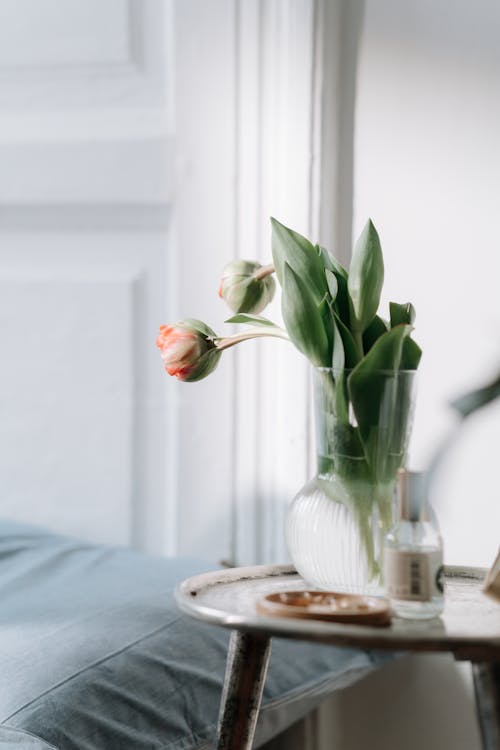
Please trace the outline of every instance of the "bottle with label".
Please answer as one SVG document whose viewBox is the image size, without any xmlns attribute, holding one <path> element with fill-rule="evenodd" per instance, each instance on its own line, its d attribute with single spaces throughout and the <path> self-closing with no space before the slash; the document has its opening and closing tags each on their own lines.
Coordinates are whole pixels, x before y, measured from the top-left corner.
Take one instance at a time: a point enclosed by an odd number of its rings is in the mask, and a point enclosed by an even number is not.
<svg viewBox="0 0 500 750">
<path fill-rule="evenodd" d="M 436 518 L 427 500 L 427 488 L 426 477 L 423 473 L 400 470 L 398 474 L 397 487 L 397 501 L 396 526 L 385 536 L 384 559 L 384 577 L 387 594 L 391 600 L 394 613 L 400 617 L 414 619 L 424 619 L 436 617 L 442 612 L 444 603 L 443 545 Z"/>
</svg>

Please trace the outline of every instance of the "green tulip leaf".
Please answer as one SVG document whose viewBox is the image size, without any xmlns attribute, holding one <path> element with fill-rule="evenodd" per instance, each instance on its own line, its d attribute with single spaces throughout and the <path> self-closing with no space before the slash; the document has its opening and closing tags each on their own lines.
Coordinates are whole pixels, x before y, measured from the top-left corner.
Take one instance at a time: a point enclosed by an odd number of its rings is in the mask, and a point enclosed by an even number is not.
<svg viewBox="0 0 500 750">
<path fill-rule="evenodd" d="M 329 269 L 327 267 L 325 270 L 325 275 L 328 287 L 332 302 L 335 302 L 338 293 L 339 287 L 336 275 Z"/>
<path fill-rule="evenodd" d="M 330 346 L 321 315 L 310 289 L 285 261 L 283 269 L 282 315 L 291 340 L 300 351 L 316 366 L 329 366 L 329 356 Z"/>
<path fill-rule="evenodd" d="M 364 332 L 362 339 L 364 352 L 367 353 L 381 336 L 388 331 L 388 325 L 382 318 L 376 315 Z"/>
<path fill-rule="evenodd" d="M 335 381 L 335 411 L 338 421 L 349 427 L 349 420 L 348 397 L 346 385 L 346 375 L 345 371 L 346 361 L 346 355 L 344 347 L 344 343 L 335 317 L 333 317 L 333 332 L 334 330 L 333 345 L 332 368 Z"/>
<path fill-rule="evenodd" d="M 335 319 L 335 315 L 332 310 L 333 347 L 332 360 L 332 368 L 335 374 L 340 375 L 344 369 L 346 360 L 343 340 L 339 328 Z"/>
<path fill-rule="evenodd" d="M 397 371 L 400 367 L 402 348 L 405 338 L 411 334 L 412 327 L 408 325 L 400 325 L 383 334 L 375 343 L 370 351 L 365 356 L 352 372 L 350 378 L 350 393 L 352 388 L 355 394 L 360 394 L 368 378 L 368 381 L 373 373 L 382 370 L 392 372 Z"/>
<path fill-rule="evenodd" d="M 298 233 L 286 227 L 275 219 L 271 217 L 272 229 L 272 248 L 273 260 L 277 277 L 283 288 L 284 282 L 284 268 L 286 263 L 294 271 L 295 275 L 301 279 L 307 286 L 317 305 L 319 305 L 328 289 L 324 273 L 323 263 L 312 244 L 304 237 Z"/>
<path fill-rule="evenodd" d="M 347 389 L 347 374 L 345 370 L 339 375 L 337 375 L 336 381 L 335 410 L 339 424 L 341 424 L 358 432 L 357 428 L 351 428 L 349 420 L 349 401 Z M 353 453 L 346 453 L 345 455 L 353 456 Z M 361 455 L 363 455 L 362 448 L 361 449 Z"/>
<path fill-rule="evenodd" d="M 347 284 L 347 280 L 342 276 L 336 275 L 338 286 L 338 291 L 335 303 L 335 309 L 342 322 L 348 327 L 350 327 L 350 299 Z"/>
<path fill-rule="evenodd" d="M 352 464 L 352 459 L 359 461 L 364 458 L 364 453 L 362 444 L 359 435 L 359 430 L 348 423 L 339 423 L 334 430 L 334 438 L 332 442 L 332 452 L 336 453 L 338 457 L 342 456 L 347 457 Z"/>
<path fill-rule="evenodd" d="M 330 293 L 335 303 L 335 310 L 345 324 L 349 326 L 349 297 L 347 285 L 348 274 L 346 270 L 330 255 L 326 249 L 316 246 L 318 252 L 324 263 L 325 276 Z M 332 290 L 336 290 L 334 295 Z"/>
<path fill-rule="evenodd" d="M 262 316 L 258 315 L 252 315 L 243 313 L 239 313 L 226 320 L 225 323 L 231 323 L 255 325 L 276 327 L 274 323 L 270 320 Z"/>
<path fill-rule="evenodd" d="M 358 363 L 360 358 L 358 352 L 354 339 L 350 331 L 340 318 L 337 313 L 334 313 L 334 320 L 342 339 L 345 355 L 345 366 L 348 370 L 354 368 Z"/>
<path fill-rule="evenodd" d="M 375 343 L 371 349 L 349 375 L 348 382 L 348 392 L 356 418 L 366 458 L 375 479 L 391 479 L 402 458 L 401 454 L 405 446 L 401 444 L 404 431 L 397 426 L 402 417 L 407 418 L 410 404 L 408 400 L 410 395 L 401 385 L 407 381 L 397 376 L 401 361 L 403 343 L 413 329 L 408 325 L 400 325 L 383 334 Z"/>
<path fill-rule="evenodd" d="M 332 272 L 337 276 L 342 276 L 347 282 L 348 274 L 346 270 L 331 254 L 327 249 L 319 245 L 315 245 L 315 249 L 323 264 L 324 269 L 327 269 Z"/>
<path fill-rule="evenodd" d="M 393 302 L 389 302 L 390 312 L 390 322 L 391 328 L 401 324 L 413 324 L 415 319 L 415 309 L 411 303 L 400 304 Z"/>
<path fill-rule="evenodd" d="M 315 248 L 323 264 L 329 290 L 335 302 L 335 310 L 345 324 L 349 326 L 349 296 L 347 286 L 348 273 L 342 265 L 323 247 L 316 245 Z M 332 278 L 335 277 L 336 285 Z M 332 293 L 335 288 L 336 290 L 335 294 Z"/>
<path fill-rule="evenodd" d="M 415 370 L 418 368 L 422 355 L 422 351 L 420 347 L 411 337 L 407 337 L 403 342 L 400 369 L 403 370 Z"/>
<path fill-rule="evenodd" d="M 384 276 L 384 269 L 382 253 L 378 234 L 372 222 L 368 220 L 359 239 L 356 244 L 349 271 L 348 288 L 352 306 L 353 319 L 351 328 L 356 331 L 363 332 L 374 318 L 379 305 Z"/>
<path fill-rule="evenodd" d="M 454 409 L 460 413 L 463 418 L 469 416 L 470 414 L 486 405 L 500 396 L 500 374 L 495 379 L 485 386 L 468 393 L 454 400 L 451 405 Z"/>
<path fill-rule="evenodd" d="M 331 360 L 334 340 L 334 332 L 332 324 L 332 303 L 329 295 L 327 292 L 317 308 L 321 319 L 323 329 L 325 333 L 328 343 L 328 358 L 330 362 Z"/>
</svg>

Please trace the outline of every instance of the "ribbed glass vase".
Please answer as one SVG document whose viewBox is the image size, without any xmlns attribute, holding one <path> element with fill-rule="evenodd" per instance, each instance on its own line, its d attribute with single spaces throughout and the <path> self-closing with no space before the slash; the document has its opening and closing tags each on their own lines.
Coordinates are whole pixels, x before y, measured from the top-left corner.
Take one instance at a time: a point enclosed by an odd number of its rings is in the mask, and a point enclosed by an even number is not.
<svg viewBox="0 0 500 750">
<path fill-rule="evenodd" d="M 298 492 L 288 509 L 286 523 L 286 539 L 289 552 L 296 569 L 310 585 L 323 589 L 365 594 L 382 594 L 383 540 L 394 521 L 394 484 L 397 470 L 404 464 L 413 415 L 415 378 L 415 371 L 374 371 L 360 389 L 349 381 L 350 371 L 337 372 L 326 367 L 314 370 L 314 388 L 317 456 L 317 475 Z"/>
</svg>

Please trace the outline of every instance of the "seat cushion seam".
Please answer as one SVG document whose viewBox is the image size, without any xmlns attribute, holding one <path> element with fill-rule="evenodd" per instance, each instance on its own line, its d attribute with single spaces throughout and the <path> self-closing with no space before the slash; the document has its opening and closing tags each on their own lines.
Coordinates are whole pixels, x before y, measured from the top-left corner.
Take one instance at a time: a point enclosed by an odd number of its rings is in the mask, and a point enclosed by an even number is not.
<svg viewBox="0 0 500 750">
<path fill-rule="evenodd" d="M 3 726 L 11 731 L 18 733 L 20 735 L 28 736 L 34 739 L 43 744 L 45 750 L 60 750 L 56 746 L 46 740 L 38 735 L 36 735 L 28 730 L 10 726 L 2 722 L 2 726 Z"/>
<path fill-rule="evenodd" d="M 173 625 L 180 621 L 183 617 L 178 617 L 169 622 L 128 643 L 123 647 L 114 651 L 76 671 L 69 676 L 40 693 L 36 697 L 19 707 L 11 714 L 1 720 L 0 725 L 2 725 L 30 706 L 38 701 L 39 699 L 48 695 L 70 681 L 90 670 L 111 660 L 131 648 L 141 643 L 163 631 L 167 630 Z"/>
<path fill-rule="evenodd" d="M 314 696 L 315 691 L 321 691 L 335 676 L 340 677 L 350 672 L 360 672 L 360 678 L 366 676 L 364 673 L 371 671 L 374 667 L 368 664 L 364 667 L 358 667 L 350 668 L 332 677 L 332 673 L 316 685 L 309 682 L 306 690 L 302 693 L 299 688 L 292 688 L 278 698 L 263 703 L 259 711 L 259 717 L 278 708 L 283 704 L 305 697 Z M 179 746 L 181 747 L 187 740 L 191 739 L 198 743 L 201 742 L 204 744 L 197 746 L 196 750 L 203 750 L 210 745 L 204 737 L 197 733 L 192 733 L 160 747 L 159 750 L 172 750 Z M 203 734 L 213 734 L 216 729 L 216 724 L 212 721 L 204 727 Z M 343 685 L 340 690 L 345 689 Z"/>
</svg>

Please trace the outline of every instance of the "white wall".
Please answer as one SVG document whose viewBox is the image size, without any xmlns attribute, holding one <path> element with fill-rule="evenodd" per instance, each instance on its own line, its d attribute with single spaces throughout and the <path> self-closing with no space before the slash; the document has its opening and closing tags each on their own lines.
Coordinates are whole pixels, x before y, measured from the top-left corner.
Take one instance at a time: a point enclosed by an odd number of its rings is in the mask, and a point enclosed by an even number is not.
<svg viewBox="0 0 500 750">
<path fill-rule="evenodd" d="M 500 45 L 500 7 L 495 0 L 440 2 L 433 0 L 367 0 L 358 83 L 355 152 L 355 227 L 358 232 L 368 215 L 372 217 L 380 233 L 386 262 L 385 300 L 412 301 L 417 308 L 416 337 L 423 349 L 412 457 L 414 466 L 424 466 L 454 419 L 446 404 L 452 397 L 485 382 L 500 364 L 500 335 L 498 209 L 500 202 Z M 452 563 L 490 566 L 500 540 L 500 498 L 494 469 L 500 435 L 499 409 L 470 426 L 470 436 L 448 464 L 446 477 L 435 487 L 434 500 L 445 534 L 445 559 Z"/>
<path fill-rule="evenodd" d="M 413 467 L 424 467 L 455 419 L 445 404 L 454 396 L 484 382 L 500 362 L 500 308 L 497 289 L 500 261 L 496 224 L 500 197 L 500 49 L 498 45 L 500 7 L 492 0 L 471 3 L 460 0 L 367 0 L 359 63 L 355 139 L 355 236 L 370 215 L 381 235 L 386 265 L 385 301 L 412 301 L 417 308 L 416 337 L 423 349 L 412 454 Z M 395 664 L 341 694 L 321 714 L 326 735 L 343 750 L 352 750 L 369 745 L 373 750 L 395 748 L 475 750 L 481 746 L 477 727 L 469 665 L 434 656 L 420 656 Z M 500 428 L 500 409 L 496 407 L 473 419 L 450 455 L 432 494 L 444 535 L 447 562 L 489 566 L 499 543 L 500 507 L 496 470 Z"/>
<path fill-rule="evenodd" d="M 481 750 L 482 745 L 476 721 L 471 678 L 468 664 L 454 665 L 452 656 L 445 654 L 419 654 L 396 660 L 375 671 L 360 682 L 335 695 L 319 713 L 319 728 L 323 749 L 360 750 L 365 747 L 374 750 L 475 750 Z"/>
</svg>

